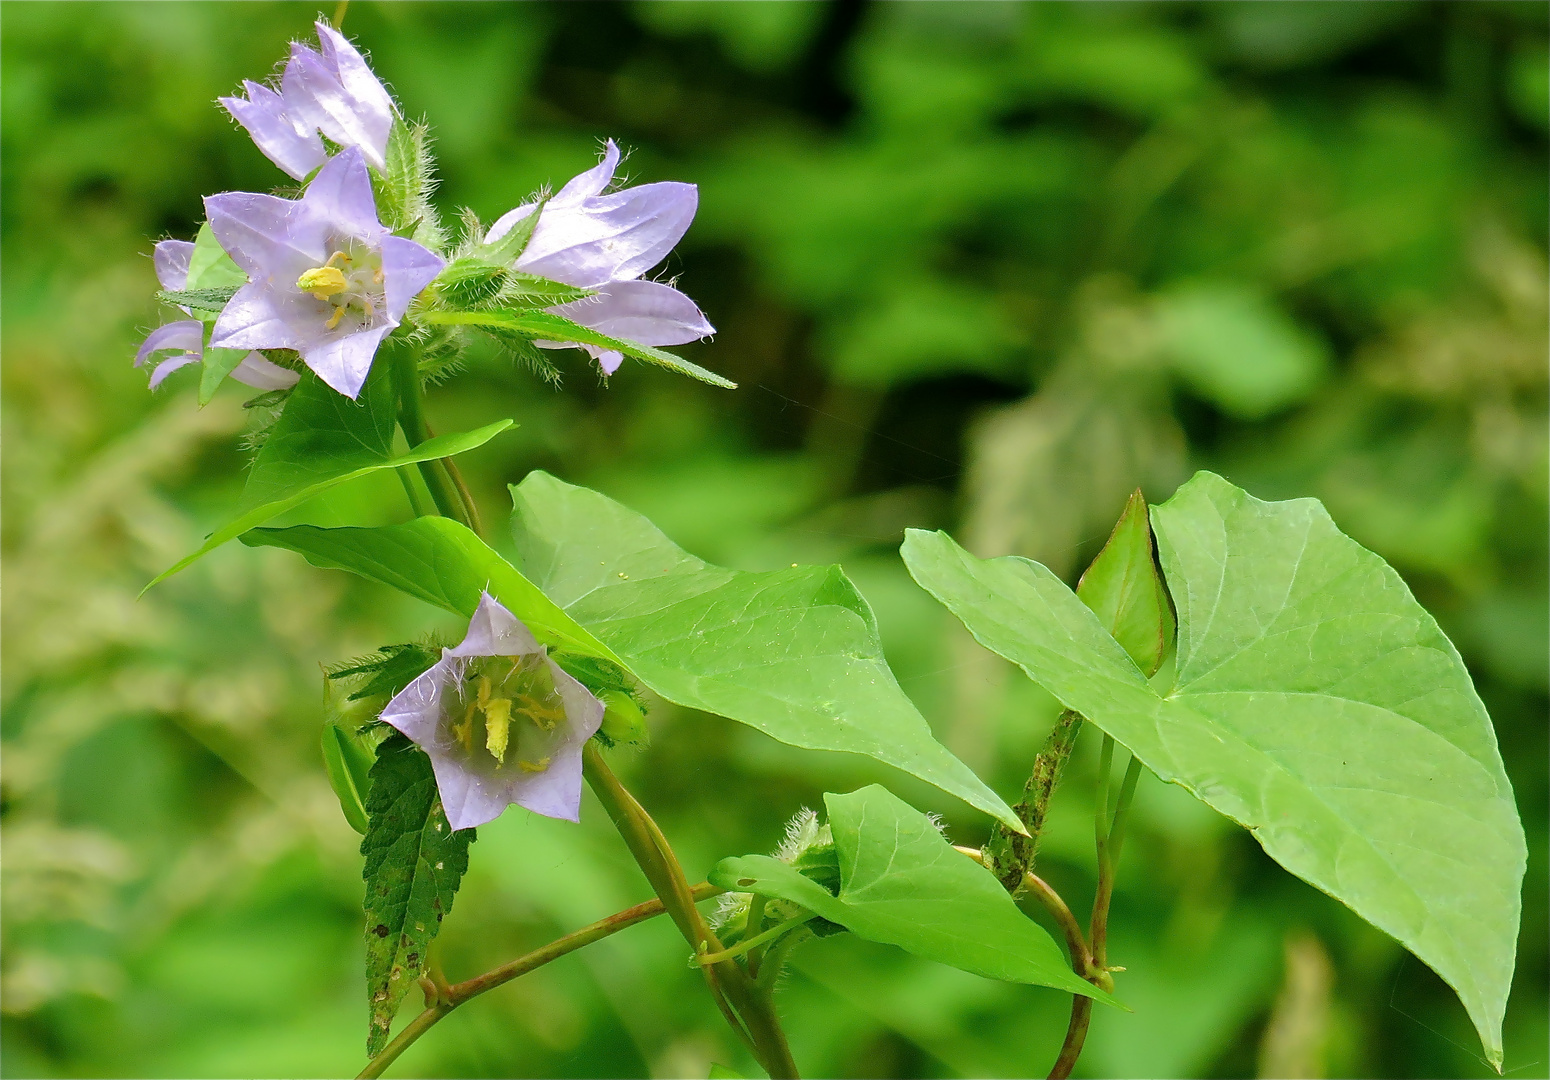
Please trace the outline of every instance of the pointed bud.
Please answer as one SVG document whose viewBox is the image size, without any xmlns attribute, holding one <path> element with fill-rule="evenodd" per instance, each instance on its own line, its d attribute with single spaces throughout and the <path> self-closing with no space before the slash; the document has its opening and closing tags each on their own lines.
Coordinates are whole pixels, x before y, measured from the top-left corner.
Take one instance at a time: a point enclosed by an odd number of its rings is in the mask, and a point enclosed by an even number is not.
<svg viewBox="0 0 1550 1080">
<path fill-rule="evenodd" d="M 603 692 L 599 695 L 605 706 L 603 718 L 599 733 L 612 744 L 644 745 L 649 742 L 649 734 L 644 715 L 635 699 L 627 692 L 615 690 Z"/>
<path fill-rule="evenodd" d="M 1139 488 L 1133 492 L 1106 545 L 1084 573 L 1075 591 L 1148 678 L 1157 672 L 1174 643 L 1175 619 L 1168 594 L 1155 557 L 1146 504 Z"/>
</svg>

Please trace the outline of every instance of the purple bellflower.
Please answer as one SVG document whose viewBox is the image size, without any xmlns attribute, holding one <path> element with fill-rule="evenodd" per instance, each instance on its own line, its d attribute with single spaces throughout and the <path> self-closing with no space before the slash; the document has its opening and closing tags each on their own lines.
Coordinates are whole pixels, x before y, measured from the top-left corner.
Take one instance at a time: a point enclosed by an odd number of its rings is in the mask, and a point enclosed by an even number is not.
<svg viewBox="0 0 1550 1080">
<path fill-rule="evenodd" d="M 483 594 L 463 641 L 389 702 L 380 717 L 424 749 L 430 758 L 446 815 L 453 830 L 481 825 L 495 819 L 513 802 L 548 817 L 579 821 L 583 745 L 601 726 L 604 703 L 553 662 L 523 623 L 489 595 Z"/>
<path fill-rule="evenodd" d="M 148 335 L 135 357 L 135 367 L 141 367 L 157 352 L 171 351 L 175 354 L 157 364 L 150 377 L 150 388 L 155 390 L 174 370 L 203 361 L 204 323 L 194 318 L 165 324 Z M 173 291 L 185 289 L 195 244 L 187 241 L 166 240 L 156 244 L 153 260 L 158 279 L 163 289 Z M 249 353 L 230 374 L 237 381 L 261 390 L 278 390 L 294 385 L 299 377 L 295 372 L 274 364 L 257 351 Z"/>
<path fill-rule="evenodd" d="M 596 295 L 548 308 L 552 312 L 605 334 L 655 346 L 685 344 L 715 332 L 691 299 L 671 285 L 642 279 L 642 275 L 662 261 L 687 230 L 697 209 L 697 186 L 679 182 L 659 182 L 602 194 L 612 180 L 621 155 L 615 143 L 608 139 L 601 163 L 571 180 L 544 205 L 530 240 L 514 265 L 520 270 L 578 287 L 596 290 Z M 609 375 L 618 369 L 623 358 L 620 352 L 582 343 L 537 341 L 544 348 L 583 347 Z M 537 200 L 514 209 L 497 220 L 487 234 L 486 243 L 494 243 L 539 208 Z"/>
<path fill-rule="evenodd" d="M 238 191 L 205 198 L 207 219 L 219 243 L 250 279 L 225 306 L 215 324 L 210 344 L 225 348 L 293 348 L 323 381 L 352 400 L 358 395 L 381 340 L 398 325 L 411 302 L 440 271 L 445 261 L 419 243 L 389 234 L 378 219 L 368 171 L 360 149 L 351 146 L 322 167 L 299 201 Z"/>
<path fill-rule="evenodd" d="M 353 45 L 329 24 L 317 22 L 320 51 L 299 43 L 292 43 L 290 58 L 282 74 L 280 90 L 245 79 L 246 98 L 222 97 L 218 101 L 248 131 L 261 151 L 290 176 L 302 181 L 329 158 L 320 134 L 340 147 L 358 147 L 373 166 L 383 171 L 388 139 L 397 111 L 390 96 Z"/>
</svg>

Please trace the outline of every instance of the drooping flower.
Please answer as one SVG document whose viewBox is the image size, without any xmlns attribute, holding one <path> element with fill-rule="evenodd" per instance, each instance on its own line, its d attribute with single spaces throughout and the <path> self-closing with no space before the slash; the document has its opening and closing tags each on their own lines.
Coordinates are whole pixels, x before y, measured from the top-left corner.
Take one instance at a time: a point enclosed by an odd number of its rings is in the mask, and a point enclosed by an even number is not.
<svg viewBox="0 0 1550 1080">
<path fill-rule="evenodd" d="M 662 261 L 686 232 L 697 210 L 697 186 L 678 182 L 658 182 L 602 194 L 612 180 L 621 156 L 615 143 L 608 139 L 601 163 L 571 180 L 544 205 L 532 235 L 514 266 L 520 270 L 578 287 L 596 290 L 596 295 L 548 309 L 552 312 L 606 334 L 656 346 L 683 344 L 713 334 L 714 329 L 690 298 L 668 284 L 640 279 Z M 520 206 L 498 219 L 487 233 L 486 243 L 494 243 L 541 206 L 537 200 Z M 611 375 L 623 360 L 619 352 L 588 344 L 579 344 Z M 579 347 L 574 343 L 539 341 L 538 345 L 548 348 Z"/>
<path fill-rule="evenodd" d="M 150 333 L 136 354 L 134 365 L 141 368 L 155 353 L 171 351 L 175 354 L 155 365 L 148 385 L 154 390 L 173 372 L 185 366 L 202 362 L 204 349 L 204 324 L 195 318 L 167 323 Z M 158 243 L 154 248 L 153 262 L 161 288 L 171 291 L 182 290 L 186 285 L 195 244 L 187 241 L 166 240 Z M 257 389 L 278 390 L 294 385 L 299 377 L 295 372 L 275 364 L 256 351 L 251 351 L 229 375 L 236 380 Z"/>
<path fill-rule="evenodd" d="M 210 344 L 225 348 L 293 348 L 324 382 L 349 398 L 357 397 L 381 340 L 399 324 L 411 301 L 439 272 L 445 261 L 419 243 L 389 234 L 378 218 L 367 168 L 360 149 L 351 146 L 324 165 L 298 201 L 240 191 L 205 198 L 206 216 L 218 242 L 250 279 L 225 306 L 215 324 Z"/>
<path fill-rule="evenodd" d="M 358 147 L 373 166 L 384 170 L 387 142 L 397 112 L 392 99 L 355 47 L 328 23 L 320 21 L 316 24 L 320 51 L 298 42 L 292 44 L 290 58 L 283 72 L 279 93 L 269 86 L 244 80 L 247 98 L 223 97 L 218 100 L 249 133 L 261 151 L 288 174 L 300 181 L 328 159 L 320 133 L 339 147 Z"/>
<path fill-rule="evenodd" d="M 600 726 L 605 705 L 554 662 L 521 621 L 488 594 L 483 594 L 463 641 L 389 702 L 380 717 L 421 747 L 430 757 L 445 812 L 452 829 L 473 827 L 495 819 L 513 802 L 548 817 L 579 821 L 583 746 Z"/>
</svg>

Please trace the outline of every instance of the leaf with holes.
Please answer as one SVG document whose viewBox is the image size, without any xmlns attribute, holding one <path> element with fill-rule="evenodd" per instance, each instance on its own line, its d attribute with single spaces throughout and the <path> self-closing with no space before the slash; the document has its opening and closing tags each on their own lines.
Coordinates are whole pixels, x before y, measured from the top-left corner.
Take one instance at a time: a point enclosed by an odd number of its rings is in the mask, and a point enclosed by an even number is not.
<svg viewBox="0 0 1550 1080">
<path fill-rule="evenodd" d="M 405 738 L 396 736 L 383 743 L 370 773 L 370 788 L 366 803 L 368 827 L 360 848 L 364 858 L 367 991 L 370 1015 L 366 1052 L 373 1057 L 384 1048 L 393 1018 L 407 992 L 425 968 L 427 951 L 451 906 L 468 863 L 468 846 L 475 838 L 475 829 L 452 831 L 443 812 L 429 758 Z"/>
</svg>

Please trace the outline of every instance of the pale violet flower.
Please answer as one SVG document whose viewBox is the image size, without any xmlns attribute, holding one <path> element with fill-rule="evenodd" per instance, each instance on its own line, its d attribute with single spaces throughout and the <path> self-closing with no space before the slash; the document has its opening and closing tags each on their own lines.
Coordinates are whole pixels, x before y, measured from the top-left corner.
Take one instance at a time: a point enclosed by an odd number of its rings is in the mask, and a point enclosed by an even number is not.
<svg viewBox="0 0 1550 1080">
<path fill-rule="evenodd" d="M 662 261 L 687 230 L 697 209 L 697 187 L 687 183 L 659 182 L 602 194 L 612 180 L 621 156 L 615 143 L 608 139 L 601 163 L 571 180 L 545 204 L 526 248 L 514 263 L 519 270 L 578 287 L 596 290 L 596 295 L 547 309 L 554 313 L 608 335 L 655 346 L 685 344 L 715 332 L 691 298 L 666 283 L 642 280 L 642 275 Z M 492 244 L 540 207 L 536 200 L 510 211 L 492 224 L 485 241 Z M 614 373 L 622 361 L 620 352 L 585 344 L 539 341 L 544 348 L 582 347 L 595 358 L 606 373 Z"/>
<path fill-rule="evenodd" d="M 174 354 L 157 364 L 150 377 L 149 386 L 154 390 L 173 372 L 185 366 L 202 362 L 204 346 L 204 324 L 196 318 L 166 323 L 148 335 L 135 357 L 135 367 L 143 366 L 155 353 L 170 351 Z M 158 243 L 154 248 L 153 262 L 159 282 L 164 290 L 177 291 L 185 288 L 195 244 L 187 241 L 166 240 Z M 257 351 L 249 353 L 230 374 L 232 378 L 251 387 L 264 390 L 285 389 L 299 380 L 297 373 L 273 363 Z"/>
<path fill-rule="evenodd" d="M 228 302 L 215 323 L 210 345 L 225 348 L 293 348 L 324 382 L 349 398 L 357 397 L 381 340 L 398 325 L 412 300 L 439 273 L 445 261 L 418 243 L 389 234 L 378 219 L 368 171 L 360 149 L 351 146 L 324 165 L 298 201 L 240 191 L 205 198 L 208 223 L 223 248 L 250 279 Z"/>
<path fill-rule="evenodd" d="M 495 819 L 512 803 L 549 817 L 579 821 L 583 745 L 600 727 L 605 705 L 554 662 L 521 621 L 488 594 L 483 594 L 463 641 L 389 702 L 379 717 L 420 746 L 429 755 L 445 812 L 453 830 L 481 825 Z"/>
<path fill-rule="evenodd" d="M 398 113 L 391 98 L 354 46 L 328 23 L 320 21 L 316 24 L 320 50 L 295 42 L 277 90 L 245 79 L 246 98 L 224 97 L 218 100 L 248 132 L 260 150 L 285 172 L 301 181 L 329 158 L 320 134 L 341 148 L 357 147 L 377 170 L 384 170 L 388 137 Z"/>
</svg>

